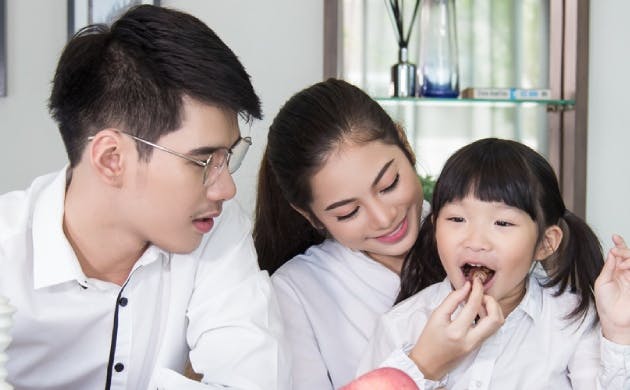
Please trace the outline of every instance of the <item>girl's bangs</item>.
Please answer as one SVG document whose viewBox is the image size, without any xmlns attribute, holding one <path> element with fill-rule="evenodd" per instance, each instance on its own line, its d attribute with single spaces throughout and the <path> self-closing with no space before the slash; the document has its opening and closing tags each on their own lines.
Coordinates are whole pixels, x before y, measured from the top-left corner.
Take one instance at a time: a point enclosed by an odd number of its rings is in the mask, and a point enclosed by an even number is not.
<svg viewBox="0 0 630 390">
<path fill-rule="evenodd" d="M 485 149 L 483 154 L 474 154 L 475 150 L 470 150 L 454 156 L 446 165 L 438 180 L 432 206 L 437 212 L 446 203 L 463 199 L 470 194 L 481 201 L 490 202 L 502 202 L 508 205 L 522 210 L 529 214 L 532 219 L 536 221 L 535 200 L 536 189 L 531 186 L 533 176 L 528 167 L 518 154 L 512 153 L 510 149 L 495 148 L 491 150 Z"/>
</svg>

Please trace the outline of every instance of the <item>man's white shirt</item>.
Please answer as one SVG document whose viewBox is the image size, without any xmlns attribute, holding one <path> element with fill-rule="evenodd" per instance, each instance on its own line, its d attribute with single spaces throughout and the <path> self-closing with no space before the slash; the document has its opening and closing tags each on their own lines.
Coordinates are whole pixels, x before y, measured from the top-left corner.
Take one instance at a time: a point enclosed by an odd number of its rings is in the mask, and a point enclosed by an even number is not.
<svg viewBox="0 0 630 390">
<path fill-rule="evenodd" d="M 58 173 L 40 177 L 25 191 L 16 191 L 0 196 L 0 295 L 4 295 L 17 310 L 11 332 L 13 340 L 7 350 L 8 382 L 18 389 L 103 389 L 110 375 L 111 389 L 280 389 L 289 388 L 289 366 L 279 341 L 282 331 L 279 310 L 266 272 L 259 270 L 251 236 L 251 223 L 235 201 L 225 202 L 223 210 L 212 231 L 205 235 L 199 248 L 187 255 L 171 254 L 152 245 L 143 253 L 123 286 L 86 277 L 62 229 L 66 180 L 66 169 Z M 189 356 L 195 371 L 204 375 L 202 383 L 192 381 L 180 375 Z"/>
</svg>

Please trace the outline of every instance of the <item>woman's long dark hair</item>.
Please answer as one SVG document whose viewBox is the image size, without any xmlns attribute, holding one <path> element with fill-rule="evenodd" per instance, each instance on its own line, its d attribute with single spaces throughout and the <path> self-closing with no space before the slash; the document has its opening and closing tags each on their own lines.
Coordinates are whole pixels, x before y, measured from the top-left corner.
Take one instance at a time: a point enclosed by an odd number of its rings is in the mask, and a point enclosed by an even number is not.
<svg viewBox="0 0 630 390">
<path fill-rule="evenodd" d="M 568 290 L 580 296 L 578 305 L 569 313 L 569 318 L 584 317 L 594 301 L 593 289 L 595 281 L 603 265 L 603 256 L 599 240 L 589 226 L 581 219 L 566 209 L 554 171 L 547 161 L 536 151 L 518 142 L 493 138 L 489 138 L 474 142 L 460 149 L 448 159 L 435 186 L 432 202 L 432 212 L 420 229 L 419 257 L 406 259 L 401 274 L 402 284 L 397 303 L 421 290 L 420 277 L 423 267 L 420 263 L 431 263 L 439 259 L 435 237 L 435 226 L 433 219 L 446 203 L 465 198 L 469 193 L 483 201 L 498 201 L 526 212 L 538 226 L 539 241 L 547 227 L 557 225 L 563 230 L 563 238 L 557 250 L 545 262 L 550 277 L 543 287 L 558 286 L 557 296 Z"/>
<path fill-rule="evenodd" d="M 321 243 L 325 238 L 324 234 L 313 227 L 302 215 L 295 211 L 291 205 L 309 213 L 312 200 L 311 178 L 322 166 L 330 154 L 340 145 L 348 140 L 359 143 L 378 141 L 400 147 L 413 166 L 415 158 L 400 127 L 396 125 L 379 104 L 360 89 L 342 80 L 329 79 L 304 89 L 290 98 L 280 110 L 269 129 L 267 146 L 262 160 L 259 176 L 253 236 L 261 268 L 272 273 L 286 262 L 312 245 Z M 419 285 L 426 286 L 442 279 L 444 272 L 439 261 L 429 265 L 418 261 L 423 272 L 418 278 Z M 408 256 L 415 256 L 413 248 Z"/>
</svg>

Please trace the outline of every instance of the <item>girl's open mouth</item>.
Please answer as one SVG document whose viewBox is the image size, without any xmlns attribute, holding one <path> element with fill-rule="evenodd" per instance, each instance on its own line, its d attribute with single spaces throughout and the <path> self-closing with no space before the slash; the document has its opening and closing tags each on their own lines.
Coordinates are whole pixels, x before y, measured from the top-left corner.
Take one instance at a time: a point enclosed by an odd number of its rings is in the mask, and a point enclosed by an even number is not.
<svg viewBox="0 0 630 390">
<path fill-rule="evenodd" d="M 479 278 L 483 285 L 488 281 L 494 276 L 495 272 L 496 271 L 492 270 L 485 266 L 476 264 L 466 263 L 461 268 L 464 275 L 465 279 L 472 283 L 475 278 Z"/>
</svg>

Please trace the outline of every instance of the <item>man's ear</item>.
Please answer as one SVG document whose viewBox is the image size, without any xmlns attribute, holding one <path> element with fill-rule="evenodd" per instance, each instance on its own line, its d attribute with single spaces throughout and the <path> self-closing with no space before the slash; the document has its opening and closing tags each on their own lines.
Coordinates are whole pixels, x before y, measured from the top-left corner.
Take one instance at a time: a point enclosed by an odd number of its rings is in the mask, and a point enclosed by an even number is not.
<svg viewBox="0 0 630 390">
<path fill-rule="evenodd" d="M 311 213 L 301 209 L 296 206 L 292 204 L 291 205 L 292 208 L 303 216 L 316 230 L 320 230 L 325 229 L 323 225 L 318 221 L 314 219 Z"/>
<path fill-rule="evenodd" d="M 563 236 L 563 232 L 561 228 L 557 225 L 553 225 L 547 228 L 546 228 L 542 238 L 536 250 L 534 258 L 537 261 L 541 261 L 546 259 L 554 253 L 558 248 L 562 240 Z"/>
<path fill-rule="evenodd" d="M 125 162 L 122 141 L 122 135 L 115 129 L 103 129 L 93 136 L 87 147 L 87 151 L 90 163 L 100 180 L 111 186 L 120 187 L 122 184 L 122 177 Z"/>
</svg>

